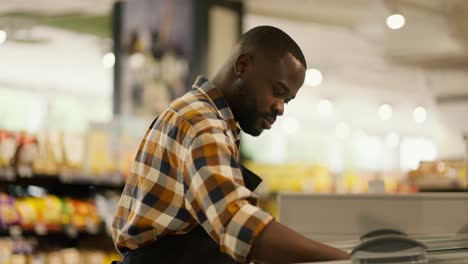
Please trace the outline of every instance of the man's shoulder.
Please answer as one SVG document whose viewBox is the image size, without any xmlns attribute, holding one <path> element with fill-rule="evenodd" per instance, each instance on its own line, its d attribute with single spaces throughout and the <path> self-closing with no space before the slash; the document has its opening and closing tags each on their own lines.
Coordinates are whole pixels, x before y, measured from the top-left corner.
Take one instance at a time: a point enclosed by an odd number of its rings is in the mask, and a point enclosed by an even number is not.
<svg viewBox="0 0 468 264">
<path fill-rule="evenodd" d="M 219 114 L 215 105 L 211 101 L 210 99 L 195 90 L 192 90 L 183 96 L 173 101 L 169 107 L 169 110 L 174 112 L 181 118 L 188 122 L 189 124 L 198 128 L 197 130 L 212 127 L 225 127 L 225 121 Z"/>
</svg>

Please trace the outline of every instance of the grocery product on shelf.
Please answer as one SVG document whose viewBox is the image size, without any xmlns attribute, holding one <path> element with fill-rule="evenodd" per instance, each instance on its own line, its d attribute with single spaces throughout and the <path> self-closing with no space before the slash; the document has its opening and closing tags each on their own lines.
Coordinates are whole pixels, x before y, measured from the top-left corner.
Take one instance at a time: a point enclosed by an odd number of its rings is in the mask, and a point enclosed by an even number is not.
<svg viewBox="0 0 468 264">
<path fill-rule="evenodd" d="M 0 264 L 109 264 L 113 260 L 117 260 L 121 258 L 116 252 L 84 248 L 68 248 L 49 250 L 44 250 L 38 249 L 37 241 L 25 240 L 0 239 Z"/>
<path fill-rule="evenodd" d="M 115 118 L 114 122 L 118 125 L 116 136 L 119 143 L 118 146 L 118 159 L 119 167 L 118 169 L 125 179 L 126 178 L 130 170 L 134 160 L 137 153 L 138 146 L 140 143 L 148 126 L 151 122 L 153 118 L 149 118 L 137 117 L 139 118 L 124 116 L 126 117 L 121 116 Z"/>
<path fill-rule="evenodd" d="M 96 177 L 102 177 L 110 175 L 116 172 L 116 168 L 116 158 L 115 160 L 116 153 L 111 151 L 113 146 L 117 145 L 117 142 L 113 142 L 112 129 L 109 124 L 92 124 L 87 135 L 86 158 L 87 156 L 85 170 L 86 174 L 95 176 Z"/>
<path fill-rule="evenodd" d="M 23 198 L 17 199 L 15 205 L 19 215 L 19 223 L 22 229 L 23 230 L 32 231 L 38 218 L 37 202 L 37 198 L 31 197 L 25 197 L 27 198 Z"/>
<path fill-rule="evenodd" d="M 80 231 L 84 231 L 85 230 L 90 233 L 97 233 L 99 228 L 99 224 L 101 223 L 101 219 L 98 214 L 97 209 L 94 203 L 89 202 L 76 199 L 69 198 L 67 202 L 71 204 L 72 211 L 71 218 L 71 224 L 75 227 Z"/>
<path fill-rule="evenodd" d="M 81 134 L 69 133 L 64 133 L 62 136 L 64 165 L 61 172 L 65 174 L 70 173 L 78 173 L 83 170 L 85 155 L 84 156 L 85 138 Z"/>
<path fill-rule="evenodd" d="M 90 125 L 87 135 L 85 161 L 84 171 L 86 175 L 92 175 L 98 178 L 103 178 L 111 181 L 115 181 L 117 175 L 121 181 L 127 176 L 134 159 L 139 143 L 151 120 L 139 117 L 124 117 L 120 116 L 115 118 L 111 123 L 101 124 L 103 123 L 94 123 Z"/>
<path fill-rule="evenodd" d="M 71 198 L 60 198 L 54 195 L 49 194 L 42 197 L 21 197 L 16 199 L 4 193 L 0 193 L 0 231 L 6 232 L 11 226 L 19 226 L 23 232 L 31 232 L 40 235 L 45 235 L 51 232 L 61 232 L 67 235 L 76 236 L 75 232 L 84 232 L 90 234 L 95 234 L 105 231 L 101 229 L 103 220 L 109 220 L 108 214 L 114 215 L 110 208 L 114 208 L 117 201 L 114 199 L 105 202 L 106 209 L 98 208 L 93 200 L 83 200 Z M 103 206 L 101 201 L 101 207 Z"/>
<path fill-rule="evenodd" d="M 93 126 L 85 136 L 81 134 L 42 130 L 34 134 L 23 132 L 16 134 L 6 131 L 0 131 L 0 180 L 14 181 L 16 177 L 31 178 L 49 176 L 58 178 L 64 182 L 99 183 L 121 184 L 125 175 L 127 174 L 134 157 L 134 153 L 138 144 L 134 137 L 129 137 L 127 133 L 116 132 L 111 129 L 106 129 L 106 123 L 99 126 Z"/>
<path fill-rule="evenodd" d="M 256 191 L 259 195 L 261 207 L 276 216 L 277 212 L 276 197 L 279 192 L 316 193 L 334 193 L 338 194 L 349 193 L 413 193 L 418 190 L 407 180 L 404 173 L 400 171 L 389 171 L 381 172 L 361 170 L 345 170 L 339 173 L 334 173 L 326 166 L 322 164 L 288 163 L 290 164 L 274 164 L 256 163 L 252 161 L 248 161 L 243 164 L 251 170 L 258 174 L 263 180 L 262 184 L 258 187 Z"/>
<path fill-rule="evenodd" d="M 11 263 L 11 257 L 13 253 L 13 245 L 11 240 L 9 239 L 0 239 L 0 264 L 6 264 Z"/>
<path fill-rule="evenodd" d="M 365 193 L 369 192 L 369 184 L 377 180 L 382 182 L 383 186 L 380 191 L 389 193 L 404 192 L 410 192 L 411 190 L 405 181 L 403 173 L 396 171 L 379 172 L 359 170 L 346 170 L 340 173 L 334 173 L 326 166 L 319 164 L 310 165 L 310 164 L 295 163 L 278 165 L 276 164 L 263 164 L 250 162 L 245 162 L 245 166 L 260 175 L 264 179 L 263 188 L 259 188 L 261 194 L 284 192 L 326 193 Z"/>
<path fill-rule="evenodd" d="M 15 207 L 15 198 L 4 193 L 0 193 L 0 229 L 5 230 L 9 228 L 9 227 L 13 225 L 18 224 L 19 220 L 19 216 L 17 211 Z"/>
<path fill-rule="evenodd" d="M 13 178 L 14 174 L 14 169 L 13 164 L 15 153 L 16 153 L 17 143 L 16 139 L 13 133 L 0 129 L 0 176 L 4 178 L 9 179 Z"/>
<path fill-rule="evenodd" d="M 61 224 L 62 205 L 60 199 L 53 195 L 47 195 L 38 200 L 38 223 L 42 224 L 47 230 L 60 230 L 62 225 Z"/>
<path fill-rule="evenodd" d="M 50 175 L 57 174 L 57 169 L 54 161 L 53 163 L 52 157 L 49 152 L 49 144 L 47 132 L 43 130 L 36 133 L 38 144 L 37 143 L 38 150 L 36 158 L 33 164 L 33 169 L 34 173 L 45 175 Z"/>
<path fill-rule="evenodd" d="M 33 164 L 38 152 L 37 140 L 35 136 L 24 131 L 19 133 L 18 138 L 18 145 L 17 150 L 15 156 L 15 162 L 16 172 L 19 176 L 24 177 L 32 177 L 33 173 Z"/>
<path fill-rule="evenodd" d="M 117 116 L 111 122 L 101 123 L 90 123 L 86 133 L 67 132 L 54 129 L 45 128 L 33 133 L 23 131 L 13 132 L 0 129 L 0 180 L 8 180 L 13 181 L 15 177 L 28 178 L 49 176 L 56 177 L 65 182 L 96 183 L 122 184 L 135 158 L 137 147 L 152 118 Z"/>
<path fill-rule="evenodd" d="M 131 132 L 124 133 L 117 128 L 94 130 L 93 126 L 86 135 L 54 130 L 44 129 L 36 133 L 0 131 L 0 140 L 0 264 L 39 263 L 49 264 L 54 263 L 108 263 L 119 258 L 112 245 L 109 229 L 116 204 L 115 200 L 106 200 L 108 195 L 116 196 L 122 186 L 123 175 L 128 173 L 121 168 L 129 168 L 131 149 L 136 150 L 137 142 Z M 96 195 L 106 191 L 105 205 L 107 209 L 99 211 L 94 199 Z M 17 240 L 36 239 L 41 249 L 35 250 Z M 102 248 L 115 254 L 95 250 L 79 249 L 83 245 L 89 248 Z M 123 144 L 127 152 L 125 165 L 122 165 L 123 156 L 121 152 Z M 95 151 L 95 155 L 89 155 L 90 151 Z M 98 167 L 102 164 L 105 171 Z M 126 138 L 124 143 L 122 139 L 124 134 Z"/>
<path fill-rule="evenodd" d="M 440 160 L 436 161 L 421 161 L 418 168 L 408 173 L 408 180 L 421 190 L 457 190 L 468 189 L 467 162 L 463 160 Z"/>
</svg>

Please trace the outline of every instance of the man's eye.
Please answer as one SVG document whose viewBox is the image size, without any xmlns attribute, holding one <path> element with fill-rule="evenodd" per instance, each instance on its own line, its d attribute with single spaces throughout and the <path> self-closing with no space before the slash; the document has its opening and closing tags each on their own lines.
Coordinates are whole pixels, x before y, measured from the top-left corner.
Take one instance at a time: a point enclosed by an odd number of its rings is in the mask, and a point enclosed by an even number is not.
<svg viewBox="0 0 468 264">
<path fill-rule="evenodd" d="M 277 96 L 281 97 L 285 95 L 286 91 L 282 89 L 274 89 L 274 95 Z"/>
</svg>

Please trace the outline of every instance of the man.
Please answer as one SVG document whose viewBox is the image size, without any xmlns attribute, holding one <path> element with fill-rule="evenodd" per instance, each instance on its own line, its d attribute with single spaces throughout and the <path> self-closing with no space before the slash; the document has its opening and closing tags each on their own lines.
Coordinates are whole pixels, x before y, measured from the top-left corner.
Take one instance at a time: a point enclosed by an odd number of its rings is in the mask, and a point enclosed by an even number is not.
<svg viewBox="0 0 468 264">
<path fill-rule="evenodd" d="M 270 215 L 256 206 L 257 198 L 253 191 L 258 183 L 257 177 L 239 164 L 239 126 L 244 132 L 254 136 L 260 135 L 264 129 L 270 129 L 277 117 L 283 115 L 285 105 L 295 97 L 305 78 L 306 61 L 298 45 L 284 32 L 271 26 L 263 26 L 252 29 L 243 35 L 232 53 L 211 81 L 199 76 L 191 91 L 175 101 L 153 121 L 142 142 L 122 195 L 113 225 L 113 236 L 117 249 L 125 256 L 124 263 L 241 263 L 251 262 L 280 263 L 303 262 L 349 258 L 347 253 L 310 240 L 275 221 Z"/>
</svg>

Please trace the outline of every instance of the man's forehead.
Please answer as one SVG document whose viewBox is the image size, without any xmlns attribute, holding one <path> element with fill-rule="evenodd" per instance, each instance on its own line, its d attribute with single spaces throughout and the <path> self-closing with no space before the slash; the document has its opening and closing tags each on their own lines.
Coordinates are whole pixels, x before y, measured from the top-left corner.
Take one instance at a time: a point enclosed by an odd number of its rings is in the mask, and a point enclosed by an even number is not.
<svg viewBox="0 0 468 264">
<path fill-rule="evenodd" d="M 294 90 L 295 93 L 301 87 L 304 81 L 305 77 L 305 69 L 301 62 L 295 57 L 291 53 L 287 53 L 281 60 L 280 66 L 282 75 L 281 77 L 287 84 L 289 88 Z"/>
<path fill-rule="evenodd" d="M 305 76 L 305 69 L 302 63 L 295 57 L 291 53 L 287 52 L 285 54 L 281 55 L 264 52 L 254 54 L 254 64 L 260 68 L 260 72 L 268 78 L 274 82 L 281 82 L 287 86 L 291 91 L 291 92 L 296 93 L 298 89 L 302 86 Z"/>
</svg>

